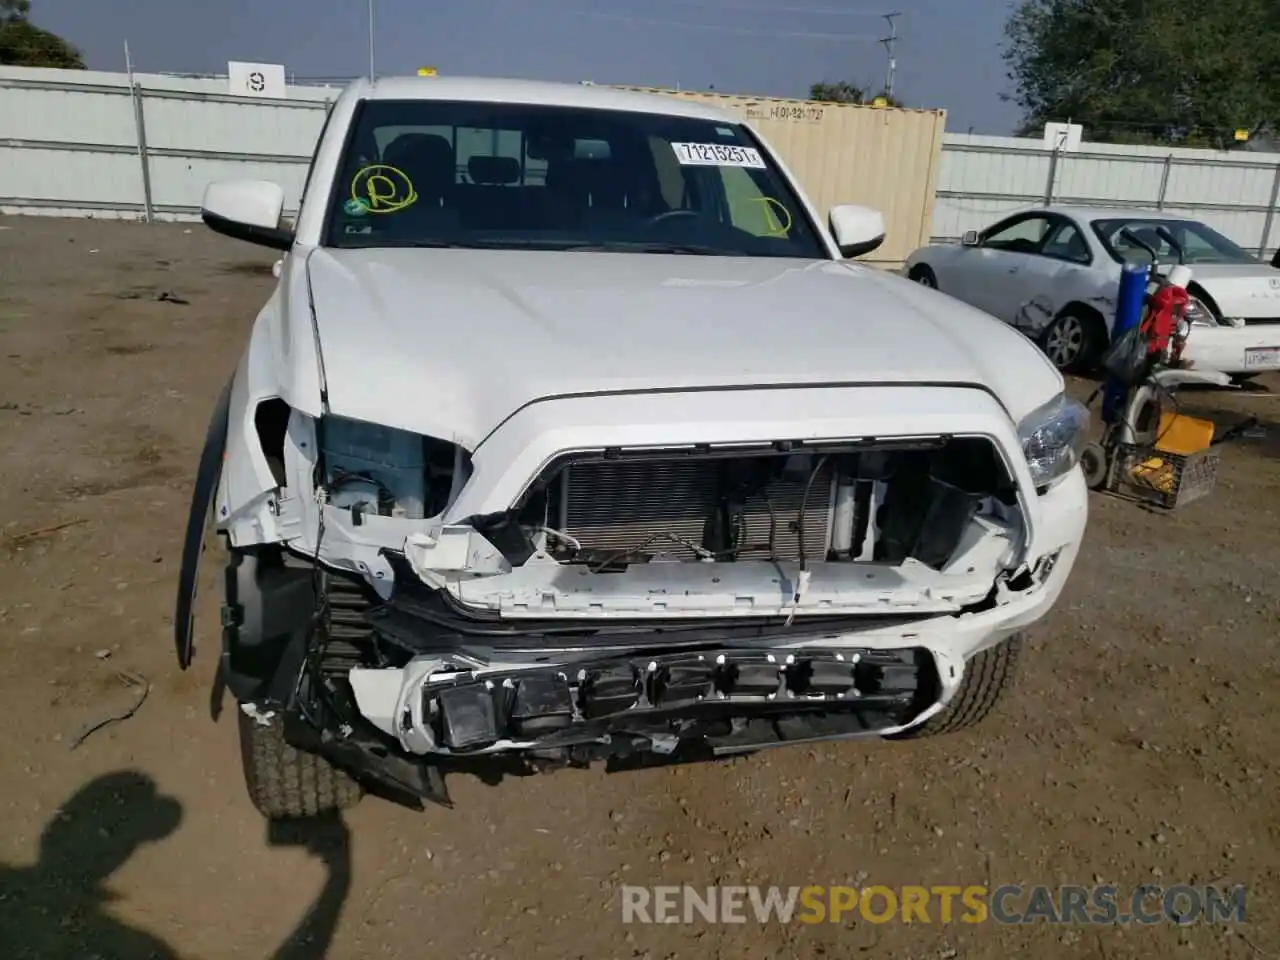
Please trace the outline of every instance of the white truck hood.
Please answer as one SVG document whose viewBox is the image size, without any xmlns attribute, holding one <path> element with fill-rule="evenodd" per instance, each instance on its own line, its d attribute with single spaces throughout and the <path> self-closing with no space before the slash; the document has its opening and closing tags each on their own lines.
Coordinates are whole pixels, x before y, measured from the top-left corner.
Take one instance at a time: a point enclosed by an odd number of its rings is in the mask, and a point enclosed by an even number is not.
<svg viewBox="0 0 1280 960">
<path fill-rule="evenodd" d="M 1224 317 L 1249 319 L 1280 318 L 1280 271 L 1264 263 L 1253 264 L 1191 264 L 1193 278 L 1216 303 Z"/>
<path fill-rule="evenodd" d="M 473 450 L 507 417 L 529 403 L 555 396 L 749 385 L 888 383 L 978 384 L 991 388 L 1016 420 L 1062 389 L 1061 377 L 1025 337 L 977 310 L 888 273 L 844 262 L 649 254 L 443 249 L 316 249 L 307 262 L 329 409 L 334 414 L 435 436 Z"/>
</svg>

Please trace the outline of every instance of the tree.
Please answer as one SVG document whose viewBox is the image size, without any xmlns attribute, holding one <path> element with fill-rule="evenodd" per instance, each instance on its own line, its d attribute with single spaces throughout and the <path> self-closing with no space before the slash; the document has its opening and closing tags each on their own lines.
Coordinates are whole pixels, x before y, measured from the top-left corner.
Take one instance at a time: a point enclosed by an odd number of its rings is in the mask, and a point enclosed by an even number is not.
<svg viewBox="0 0 1280 960">
<path fill-rule="evenodd" d="M 865 89 L 844 81 L 837 82 L 817 82 L 811 85 L 809 99 L 816 101 L 842 103 L 864 103 Z"/>
<path fill-rule="evenodd" d="M 1021 134 L 1035 133 L 1048 121 L 1070 121 L 1083 124 L 1090 140 L 1224 146 L 1233 142 L 1235 129 L 1260 130 L 1280 123 L 1280 8 L 1274 0 L 1216 0 L 1212 3 L 1191 3 L 1184 0 L 1020 0 L 1006 27 L 1005 58 L 1015 93 L 1007 97 L 1023 109 Z"/>
<path fill-rule="evenodd" d="M 85 69 L 85 64 L 82 55 L 78 49 L 57 35 L 34 25 L 29 20 L 31 0 L 0 0 L 0 65 Z"/>
<path fill-rule="evenodd" d="M 869 96 L 866 89 L 844 81 L 838 82 L 817 82 L 811 85 L 809 99 L 815 101 L 842 103 L 869 104 L 878 98 L 884 98 L 889 106 L 902 106 L 900 101 L 884 92 Z"/>
</svg>

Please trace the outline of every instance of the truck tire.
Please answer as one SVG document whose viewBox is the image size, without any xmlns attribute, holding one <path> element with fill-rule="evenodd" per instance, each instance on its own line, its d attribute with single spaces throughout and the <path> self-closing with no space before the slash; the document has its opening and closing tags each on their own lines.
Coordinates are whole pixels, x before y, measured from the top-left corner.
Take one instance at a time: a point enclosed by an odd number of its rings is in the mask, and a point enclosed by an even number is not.
<svg viewBox="0 0 1280 960">
<path fill-rule="evenodd" d="M 896 735 L 890 739 L 915 739 L 960 731 L 977 725 L 992 711 L 1006 690 L 1011 687 L 1016 674 L 1016 666 L 1022 643 L 1021 635 L 1015 634 L 1000 643 L 977 654 L 968 661 L 960 687 L 951 701 L 944 709 L 920 726 Z"/>
<path fill-rule="evenodd" d="M 279 714 L 264 722 L 263 716 L 252 717 L 237 709 L 244 778 L 250 799 L 258 811 L 269 820 L 283 820 L 313 817 L 325 813 L 349 809 L 360 800 L 363 790 L 356 781 L 318 756 L 295 749 L 285 741 Z"/>
</svg>

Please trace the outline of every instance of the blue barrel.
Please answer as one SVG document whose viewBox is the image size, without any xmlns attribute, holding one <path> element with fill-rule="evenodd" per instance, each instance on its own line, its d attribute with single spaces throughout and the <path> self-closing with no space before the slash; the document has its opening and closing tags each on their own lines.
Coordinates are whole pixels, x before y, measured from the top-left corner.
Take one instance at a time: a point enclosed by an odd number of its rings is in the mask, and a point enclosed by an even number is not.
<svg viewBox="0 0 1280 960">
<path fill-rule="evenodd" d="M 1151 267 L 1145 265 L 1126 263 L 1123 268 L 1118 292 L 1116 314 L 1111 336 L 1113 342 L 1141 322 L 1143 313 L 1147 286 Z M 1102 417 L 1104 423 L 1111 424 L 1117 419 L 1125 397 L 1126 385 L 1110 377 L 1104 387 Z"/>
</svg>

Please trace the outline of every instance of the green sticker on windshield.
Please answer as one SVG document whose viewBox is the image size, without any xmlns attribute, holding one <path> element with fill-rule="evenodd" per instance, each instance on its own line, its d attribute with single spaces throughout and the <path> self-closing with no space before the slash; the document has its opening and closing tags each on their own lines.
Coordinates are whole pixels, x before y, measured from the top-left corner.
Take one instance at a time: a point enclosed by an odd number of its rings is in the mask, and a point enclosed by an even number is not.
<svg viewBox="0 0 1280 960">
<path fill-rule="evenodd" d="M 363 216 L 369 214 L 369 207 L 364 199 L 352 197 L 346 201 L 343 208 L 345 213 L 350 216 Z"/>
</svg>

